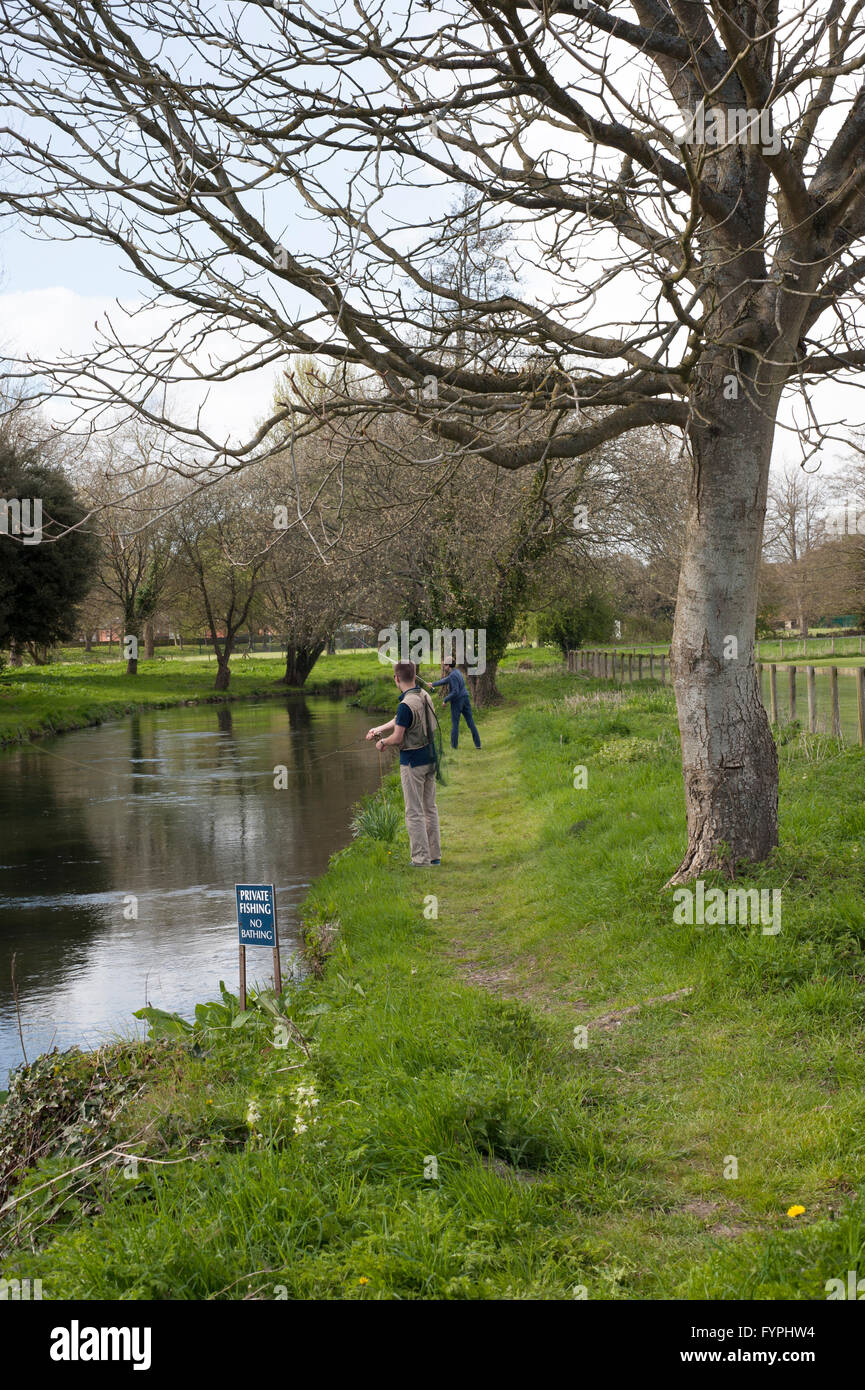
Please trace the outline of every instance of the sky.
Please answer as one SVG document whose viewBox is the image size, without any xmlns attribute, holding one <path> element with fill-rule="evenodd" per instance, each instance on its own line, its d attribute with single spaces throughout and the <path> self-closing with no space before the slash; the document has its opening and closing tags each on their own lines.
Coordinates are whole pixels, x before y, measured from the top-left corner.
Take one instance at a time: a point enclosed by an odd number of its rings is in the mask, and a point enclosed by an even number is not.
<svg viewBox="0 0 865 1390">
<path fill-rule="evenodd" d="M 111 315 L 115 327 L 122 321 L 117 309 L 118 301 L 134 310 L 148 294 L 145 287 L 126 270 L 114 249 L 81 238 L 51 242 L 29 236 L 22 226 L 6 222 L 6 231 L 0 238 L 0 353 L 46 359 L 85 352 L 98 338 L 97 325 Z M 247 438 L 258 421 L 267 414 L 277 376 L 277 369 L 272 365 L 209 389 L 205 403 L 205 389 L 200 383 L 174 389 L 173 410 L 190 418 L 202 406 L 204 425 L 211 435 L 221 440 Z M 865 394 L 855 386 L 827 382 L 813 392 L 811 405 L 820 423 L 838 422 L 837 433 L 865 419 Z M 604 301 L 601 312 L 589 316 L 627 324 L 633 319 L 634 305 L 617 281 L 610 292 L 619 297 L 619 303 Z M 800 454 L 794 438 L 782 427 L 776 435 L 775 469 L 799 462 Z M 825 446 L 819 463 L 823 472 L 835 472 L 847 451 L 841 441 Z M 315 250 L 315 226 L 293 226 L 290 245 Z M 128 331 L 145 339 L 154 325 L 153 314 L 145 313 Z M 791 422 L 794 411 L 804 419 L 801 403 L 785 406 L 781 424 Z M 220 355 L 219 334 L 209 340 L 208 349 Z M 544 291 L 539 282 L 528 286 L 543 303 Z M 55 412 L 52 419 L 61 424 L 63 417 Z"/>
<path fill-rule="evenodd" d="M 49 359 L 85 351 L 97 338 L 96 324 L 108 314 L 118 325 L 117 301 L 130 306 L 141 302 L 143 289 L 106 248 L 85 241 L 49 243 L 32 239 L 21 229 L 13 229 L 0 239 L 0 348 L 11 355 Z M 215 437 L 244 436 L 267 412 L 277 374 L 273 365 L 211 389 L 204 413 L 207 428 Z M 852 424 L 865 419 L 865 395 L 859 387 L 828 382 L 816 390 L 811 401 L 818 419 Z M 799 452 L 789 434 L 779 428 L 773 466 L 776 472 L 799 460 Z M 825 448 L 820 465 L 821 473 L 834 473 L 842 464 L 847 451 L 841 443 Z M 201 387 L 178 388 L 174 404 L 190 414 L 204 397 Z M 789 406 L 784 415 L 792 419 Z M 139 321 L 136 332 L 145 326 Z M 52 417 L 59 423 L 63 415 Z"/>
</svg>

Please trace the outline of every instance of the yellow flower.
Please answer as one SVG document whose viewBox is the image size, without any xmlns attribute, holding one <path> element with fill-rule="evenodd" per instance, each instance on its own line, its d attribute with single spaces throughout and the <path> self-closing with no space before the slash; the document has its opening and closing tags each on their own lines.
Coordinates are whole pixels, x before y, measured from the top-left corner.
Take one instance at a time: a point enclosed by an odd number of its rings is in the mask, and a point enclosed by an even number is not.
<svg viewBox="0 0 865 1390">
<path fill-rule="evenodd" d="M 365 1276 L 361 1276 L 358 1281 L 360 1285 L 365 1285 L 369 1283 L 369 1279 Z"/>
<path fill-rule="evenodd" d="M 794 1218 L 805 1213 L 805 1208 L 800 1205 L 792 1205 L 787 1212 L 788 1217 Z"/>
</svg>

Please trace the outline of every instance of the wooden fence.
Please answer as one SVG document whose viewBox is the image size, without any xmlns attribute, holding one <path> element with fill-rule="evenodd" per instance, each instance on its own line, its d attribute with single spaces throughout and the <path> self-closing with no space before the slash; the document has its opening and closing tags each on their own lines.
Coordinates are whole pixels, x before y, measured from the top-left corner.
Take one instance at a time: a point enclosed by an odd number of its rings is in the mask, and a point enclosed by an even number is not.
<svg viewBox="0 0 865 1390">
<path fill-rule="evenodd" d="M 779 699 L 779 666 L 757 661 L 756 666 L 763 701 L 773 726 L 801 721 L 811 733 L 823 732 L 840 739 L 854 740 L 865 747 L 865 666 L 851 668 L 781 665 L 781 693 Z M 567 664 L 569 672 L 626 684 L 647 679 L 671 685 L 669 653 L 646 654 L 581 649 L 568 651 Z"/>
</svg>

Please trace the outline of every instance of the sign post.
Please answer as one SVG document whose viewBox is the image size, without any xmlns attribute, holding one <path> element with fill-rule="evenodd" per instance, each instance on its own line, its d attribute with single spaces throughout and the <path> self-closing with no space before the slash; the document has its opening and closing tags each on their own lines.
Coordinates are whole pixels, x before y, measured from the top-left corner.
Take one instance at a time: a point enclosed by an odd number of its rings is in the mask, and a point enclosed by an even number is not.
<svg viewBox="0 0 865 1390">
<path fill-rule="evenodd" d="M 276 994 L 281 992 L 281 975 L 275 891 L 273 884 L 235 884 L 239 947 L 240 1011 L 246 1010 L 246 945 L 271 947 L 273 952 L 274 982 Z"/>
</svg>

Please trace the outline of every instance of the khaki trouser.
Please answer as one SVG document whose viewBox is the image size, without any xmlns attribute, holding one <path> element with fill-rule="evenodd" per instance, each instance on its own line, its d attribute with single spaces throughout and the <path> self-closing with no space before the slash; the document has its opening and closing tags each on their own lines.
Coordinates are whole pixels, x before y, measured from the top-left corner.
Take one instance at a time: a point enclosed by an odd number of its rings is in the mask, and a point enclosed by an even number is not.
<svg viewBox="0 0 865 1390">
<path fill-rule="evenodd" d="M 416 864 L 429 864 L 431 860 L 440 858 L 440 838 L 438 814 L 436 804 L 436 783 L 434 762 L 414 767 L 401 764 L 400 771 L 405 804 L 405 819 L 411 845 L 411 863 Z"/>
</svg>

